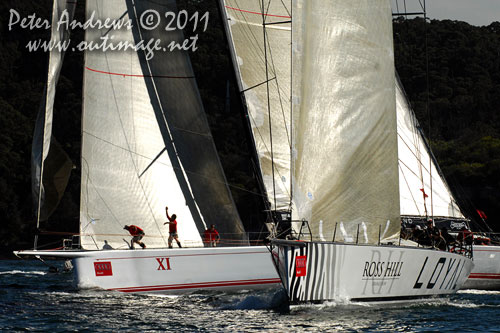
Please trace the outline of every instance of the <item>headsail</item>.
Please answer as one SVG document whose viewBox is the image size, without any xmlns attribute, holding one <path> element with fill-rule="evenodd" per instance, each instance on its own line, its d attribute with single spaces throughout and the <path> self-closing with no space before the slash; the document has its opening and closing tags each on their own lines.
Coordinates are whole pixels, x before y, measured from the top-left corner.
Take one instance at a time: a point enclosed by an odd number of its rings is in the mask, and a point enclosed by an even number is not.
<svg viewBox="0 0 500 333">
<path fill-rule="evenodd" d="M 275 1 L 249 0 L 245 1 L 227 0 L 220 0 L 226 30 L 228 37 L 240 91 L 244 98 L 259 160 L 260 169 L 271 210 L 289 210 L 291 200 L 290 183 L 290 160 L 291 142 L 290 119 L 291 59 L 290 49 L 291 39 L 291 1 Z"/>
<path fill-rule="evenodd" d="M 296 0 L 293 9 L 293 97 L 294 167 L 293 192 L 296 205 L 295 217 L 308 219 L 314 235 L 318 233 L 319 224 L 323 220 L 323 235 L 331 239 L 336 222 L 342 222 L 348 238 L 355 239 L 357 230 L 366 230 L 367 243 L 377 243 L 380 229 L 383 238 L 399 235 L 400 225 L 398 179 L 394 59 L 391 11 L 389 0 L 317 1 Z"/>
<path fill-rule="evenodd" d="M 212 139 L 187 51 L 157 52 L 152 59 L 146 59 L 144 52 L 129 50 L 102 52 L 87 51 L 85 59 L 83 130 L 82 141 L 82 185 L 80 227 L 83 248 L 102 248 L 105 239 L 112 247 L 124 247 L 123 237 L 128 237 L 122 226 L 135 223 L 145 230 L 147 247 L 165 247 L 169 231 L 163 224 L 166 220 L 164 207 L 168 204 L 170 212 L 178 216 L 179 238 L 188 246 L 202 245 L 200 234 L 208 224 L 215 223 L 220 233 L 225 237 L 240 240 L 245 239 L 244 230 L 231 196 Z M 88 0 L 87 5 L 87 17 L 93 14 L 96 19 L 129 20 L 134 28 L 127 30 L 127 23 L 120 29 L 86 30 L 86 40 L 99 42 L 104 37 L 133 44 L 155 38 L 166 44 L 184 39 L 182 30 L 166 31 L 162 28 L 147 31 L 138 24 L 138 19 L 146 10 L 153 9 L 160 13 L 177 12 L 176 1 Z M 166 27 L 168 22 L 161 22 L 160 27 Z"/>
<path fill-rule="evenodd" d="M 56 207 L 68 182 L 70 172 L 72 168 L 72 164 L 67 155 L 52 137 L 53 108 L 57 85 L 64 57 L 64 51 L 56 47 L 50 50 L 47 82 L 44 93 L 43 101 L 38 114 L 33 138 L 32 151 L 32 194 L 37 217 L 37 226 L 40 221 L 46 220 Z M 51 42 L 56 45 L 65 43 L 69 41 L 69 32 L 64 25 L 60 26 L 57 23 L 62 17 L 70 21 L 73 17 L 77 1 L 53 0 Z"/>
<path fill-rule="evenodd" d="M 398 145 L 401 207 L 401 215 L 429 217 L 433 216 L 459 218 L 464 217 L 457 204 L 432 155 L 413 112 L 408 103 L 401 82 L 397 79 L 396 86 L 396 94 L 398 125 Z"/>
</svg>

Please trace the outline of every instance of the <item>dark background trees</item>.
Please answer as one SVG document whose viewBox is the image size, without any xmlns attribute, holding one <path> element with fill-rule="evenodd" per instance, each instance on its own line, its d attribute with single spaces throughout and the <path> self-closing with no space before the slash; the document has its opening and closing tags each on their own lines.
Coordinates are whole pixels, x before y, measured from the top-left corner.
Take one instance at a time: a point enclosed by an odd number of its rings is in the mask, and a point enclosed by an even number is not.
<svg viewBox="0 0 500 333">
<path fill-rule="evenodd" d="M 464 22 L 445 20 L 441 21 L 431 20 L 426 26 L 421 18 L 407 20 L 395 19 L 394 26 L 396 67 L 415 112 L 450 187 L 467 215 L 479 223 L 476 208 L 484 211 L 488 217 L 489 226 L 500 232 L 500 172 L 500 22 L 495 22 L 487 26 L 480 27 L 472 26 Z"/>
<path fill-rule="evenodd" d="M 394 23 L 396 66 L 411 103 L 451 188 L 470 218 L 478 219 L 476 208 L 484 211 L 492 228 L 499 230 L 500 206 L 500 101 L 500 23 L 496 22 L 484 27 L 475 27 L 463 22 L 431 20 L 426 26 L 421 18 L 409 20 L 396 19 Z M 0 3 L 0 122 L 0 245 L 0 252 L 7 254 L 14 248 L 31 248 L 35 227 L 31 196 L 30 159 L 32 133 L 46 78 L 47 52 L 29 52 L 25 47 L 29 40 L 49 39 L 50 31 L 39 29 L 8 28 L 9 10 L 14 8 L 23 18 L 35 12 L 38 17 L 50 19 L 51 1 L 20 1 L 8 0 Z M 241 216 L 255 231 L 259 231 L 263 206 L 253 168 L 245 124 L 220 21 L 215 1 L 184 0 L 181 5 L 189 11 L 210 12 L 209 29 L 200 36 L 197 51 L 192 54 L 193 65 L 216 144 Z M 66 56 L 58 88 L 53 121 L 64 126 L 54 126 L 54 134 L 75 164 L 66 194 L 50 220 L 50 224 L 41 227 L 51 230 L 77 232 L 79 215 L 81 94 L 83 53 L 69 51 Z M 84 5 L 81 1 L 77 7 L 77 20 L 84 21 Z M 82 40 L 84 31 L 72 31 L 72 40 Z"/>
</svg>

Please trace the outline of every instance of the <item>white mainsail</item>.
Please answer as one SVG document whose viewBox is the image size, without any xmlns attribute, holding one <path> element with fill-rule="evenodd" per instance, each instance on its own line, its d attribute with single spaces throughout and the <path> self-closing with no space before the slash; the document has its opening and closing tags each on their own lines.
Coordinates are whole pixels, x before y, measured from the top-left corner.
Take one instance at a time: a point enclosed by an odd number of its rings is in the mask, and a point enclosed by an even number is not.
<svg viewBox="0 0 500 333">
<path fill-rule="evenodd" d="M 435 216 L 442 217 L 464 218 L 446 182 L 439 171 L 426 143 L 414 114 L 408 103 L 399 79 L 396 84 L 396 94 L 398 129 L 398 143 L 401 215 L 429 217 Z"/>
<path fill-rule="evenodd" d="M 367 231 L 367 243 L 377 243 L 380 229 L 384 239 L 398 235 L 400 229 L 395 98 L 395 79 L 391 9 L 388 1 L 380 0 L 331 1 L 315 2 L 296 0 L 293 9 L 293 95 L 294 168 L 293 191 L 296 208 L 294 216 L 308 219 L 314 235 L 322 219 L 324 229 L 331 231 L 324 236 L 330 238 L 337 222 L 342 222 L 349 236 L 355 238 L 358 227 L 364 223 Z"/>
<path fill-rule="evenodd" d="M 49 60 L 47 82 L 44 93 L 44 99 L 36 121 L 32 147 L 32 191 L 36 209 L 37 223 L 42 220 L 46 220 L 58 202 L 66 185 L 72 165 L 67 156 L 55 141 L 52 141 L 52 130 L 54 99 L 65 52 L 63 45 L 69 42 L 70 33 L 66 26 L 57 24 L 61 19 L 70 21 L 73 17 L 77 1 L 55 0 L 53 3 L 51 33 L 51 43 L 56 46 L 49 52 Z M 49 163 L 49 170 L 46 170 L 45 162 L 50 153 L 53 157 Z M 47 178 L 51 178 L 49 185 L 45 182 Z M 53 179 L 57 184 L 54 184 Z"/>
<path fill-rule="evenodd" d="M 290 1 L 271 1 L 251 0 L 242 1 L 232 0 L 220 0 L 230 47 L 240 90 L 244 98 L 259 160 L 259 165 L 271 210 L 289 210 L 291 198 L 290 185 L 290 160 L 291 142 L 290 119 L 291 59 L 290 49 L 291 39 L 291 6 Z"/>
<path fill-rule="evenodd" d="M 228 189 L 209 129 L 187 52 L 183 51 L 161 52 L 148 60 L 141 51 L 129 50 L 106 51 L 89 51 L 85 52 L 84 99 L 82 129 L 82 174 L 80 220 L 81 246 L 86 249 L 102 248 L 105 241 L 114 248 L 125 247 L 124 239 L 130 239 L 123 225 L 135 224 L 144 229 L 146 234 L 145 242 L 148 247 L 167 247 L 168 229 L 163 224 L 166 220 L 164 206 L 169 206 L 169 212 L 177 215 L 180 241 L 187 246 L 202 246 L 200 235 L 209 223 L 216 223 L 220 233 L 229 239 L 245 240 L 244 230 Z M 137 23 L 137 18 L 146 10 L 154 9 L 161 13 L 177 10 L 175 1 L 164 1 L 160 3 L 119 0 L 88 0 L 87 5 L 87 18 L 94 14 L 95 19 L 132 22 L 133 29 L 127 29 L 127 23 L 120 29 L 90 29 L 86 31 L 86 41 L 99 43 L 104 36 L 115 42 L 127 42 L 134 45 L 139 40 L 161 39 L 163 43 L 183 40 L 182 31 L 167 31 L 160 29 L 145 31 Z"/>
</svg>

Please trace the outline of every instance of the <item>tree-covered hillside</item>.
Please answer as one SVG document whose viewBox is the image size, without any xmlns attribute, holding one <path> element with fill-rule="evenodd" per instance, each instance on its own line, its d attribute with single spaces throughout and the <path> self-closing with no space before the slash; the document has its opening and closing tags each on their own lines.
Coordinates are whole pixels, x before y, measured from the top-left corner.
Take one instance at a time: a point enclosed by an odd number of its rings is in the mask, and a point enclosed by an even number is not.
<svg viewBox="0 0 500 333">
<path fill-rule="evenodd" d="M 476 209 L 484 211 L 488 217 L 489 225 L 500 232 L 500 148 L 500 22 L 495 22 L 485 27 L 475 27 L 463 22 L 446 20 L 441 21 L 433 20 L 425 25 L 423 19 L 418 18 L 411 20 L 398 19 L 394 22 L 396 67 L 418 119 L 431 143 L 432 149 L 449 184 L 460 203 L 470 218 L 479 219 Z"/>
<path fill-rule="evenodd" d="M 462 22 L 432 20 L 425 26 L 422 19 L 405 20 L 399 19 L 394 22 L 395 38 L 396 67 L 419 120 L 431 143 L 433 150 L 450 185 L 470 217 L 478 219 L 474 209 L 482 209 L 487 215 L 491 226 L 500 231 L 500 144 L 500 22 L 484 27 L 474 27 Z M 15 9 L 23 18 L 35 12 L 38 17 L 50 19 L 51 1 L 20 1 L 8 0 L 0 3 L 0 78 L 0 217 L 2 225 L 0 232 L 0 252 L 7 253 L 14 248 L 27 248 L 31 246 L 35 229 L 31 195 L 30 160 L 32 134 L 46 79 L 47 52 L 29 52 L 25 47 L 29 40 L 49 39 L 49 30 L 15 27 L 9 32 L 10 9 Z M 199 37 L 198 50 L 192 54 L 192 62 L 218 150 L 242 219 L 255 231 L 259 230 L 263 207 L 253 169 L 241 106 L 215 1 L 184 0 L 181 5 L 190 11 L 210 12 L 210 28 Z M 69 155 L 75 165 L 65 197 L 50 220 L 50 225 L 41 225 L 44 230 L 78 232 L 80 171 L 80 125 L 83 52 L 67 52 L 58 88 L 55 107 L 55 125 L 54 135 Z M 80 0 L 77 9 L 77 20 L 84 21 L 84 3 Z M 73 31 L 72 39 L 81 39 L 84 31 Z"/>
</svg>

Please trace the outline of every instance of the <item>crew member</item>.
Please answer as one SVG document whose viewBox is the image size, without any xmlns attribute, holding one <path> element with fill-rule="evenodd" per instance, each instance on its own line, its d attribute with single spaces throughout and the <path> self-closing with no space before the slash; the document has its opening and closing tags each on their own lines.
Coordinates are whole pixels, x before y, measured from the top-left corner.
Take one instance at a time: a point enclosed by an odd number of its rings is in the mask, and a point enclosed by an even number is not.
<svg viewBox="0 0 500 333">
<path fill-rule="evenodd" d="M 464 244 L 471 245 L 473 241 L 473 233 L 464 226 L 457 236 L 457 240 L 460 241 L 464 246 Z"/>
<path fill-rule="evenodd" d="M 204 242 L 206 247 L 216 247 L 220 240 L 220 237 L 218 232 L 215 228 L 215 224 L 211 224 L 210 228 L 205 230 L 204 233 Z"/>
<path fill-rule="evenodd" d="M 143 249 L 147 247 L 146 246 L 141 240 L 145 235 L 144 231 L 140 227 L 133 225 L 127 226 L 129 225 L 124 225 L 124 229 L 129 231 L 129 233 L 133 236 L 131 242 L 130 249 L 134 249 L 134 243 L 136 243 L 140 245 Z"/>
<path fill-rule="evenodd" d="M 169 221 L 165 222 L 164 225 L 169 223 L 169 230 L 168 247 L 172 249 L 172 240 L 175 239 L 179 248 L 182 248 L 181 244 L 178 238 L 177 227 L 176 214 L 172 214 L 172 216 L 169 216 L 168 209 L 168 207 L 165 207 L 166 213 L 166 215 Z"/>
<path fill-rule="evenodd" d="M 451 247 L 456 245 L 456 242 L 454 237 L 448 233 L 448 230 L 444 226 L 441 230 L 441 235 L 444 239 L 446 241 L 446 245 L 447 249 L 450 249 Z"/>
</svg>

